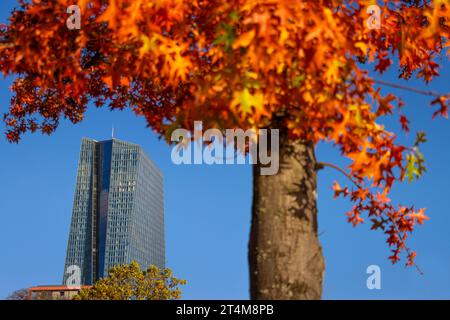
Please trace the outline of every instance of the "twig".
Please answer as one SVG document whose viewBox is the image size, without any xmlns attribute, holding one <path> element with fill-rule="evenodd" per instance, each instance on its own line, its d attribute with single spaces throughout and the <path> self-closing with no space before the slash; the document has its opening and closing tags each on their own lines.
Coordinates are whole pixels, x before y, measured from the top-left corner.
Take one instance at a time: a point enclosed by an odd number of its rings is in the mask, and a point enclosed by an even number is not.
<svg viewBox="0 0 450 320">
<path fill-rule="evenodd" d="M 360 187 L 360 186 L 349 174 L 339 167 L 338 166 L 331 163 L 323 162 L 318 162 L 316 166 L 317 168 L 317 170 L 319 170 L 326 166 L 334 169 L 337 170 L 348 178 L 355 186 Z"/>
<path fill-rule="evenodd" d="M 403 85 L 396 84 L 381 80 L 372 79 L 373 82 L 379 84 L 399 89 L 401 89 L 420 94 L 437 97 L 438 98 L 445 96 L 450 96 L 450 94 L 441 94 L 437 92 L 433 91 L 427 91 L 414 88 Z"/>
<path fill-rule="evenodd" d="M 330 167 L 338 171 L 347 177 L 356 187 L 361 188 L 361 185 L 354 180 L 349 174 L 339 167 L 338 166 L 331 163 L 323 162 L 318 162 L 316 165 L 317 170 L 323 169 L 324 166 Z M 395 220 L 390 216 L 388 214 L 388 217 L 391 221 L 393 226 L 398 234 L 401 234 L 401 231 L 399 230 Z M 424 275 L 424 273 L 420 268 L 414 261 L 413 263 L 415 268 L 416 268 L 420 275 Z M 411 252 L 409 247 L 405 246 L 406 253 L 410 256 Z"/>
</svg>

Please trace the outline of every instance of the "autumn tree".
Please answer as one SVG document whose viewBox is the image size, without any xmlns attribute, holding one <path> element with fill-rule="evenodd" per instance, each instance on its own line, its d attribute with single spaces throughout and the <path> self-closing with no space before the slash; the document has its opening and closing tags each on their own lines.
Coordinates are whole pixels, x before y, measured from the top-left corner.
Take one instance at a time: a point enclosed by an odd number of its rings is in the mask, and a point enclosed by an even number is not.
<svg viewBox="0 0 450 320">
<path fill-rule="evenodd" d="M 16 290 L 11 293 L 7 296 L 5 300 L 28 300 L 29 294 L 27 287 L 22 289 Z"/>
<path fill-rule="evenodd" d="M 317 171 L 325 165 L 316 160 L 314 146 L 322 140 L 335 145 L 351 162 L 348 168 L 340 168 L 353 181 L 347 186 L 334 185 L 335 194 L 348 197 L 355 205 L 346 215 L 354 226 L 368 219 L 373 228 L 384 232 L 392 252 L 390 258 L 395 264 L 404 253 L 406 265 L 414 265 L 415 252 L 408 248 L 406 241 L 415 226 L 426 219 L 424 210 L 408 205 L 395 205 L 388 197 L 394 185 L 404 180 L 417 178 L 424 170 L 423 160 L 418 147 L 425 137 L 420 133 L 414 146 L 398 144 L 395 134 L 383 127 L 381 117 L 397 116 L 404 131 L 409 131 L 409 121 L 403 113 L 403 102 L 393 94 L 382 95 L 380 85 L 387 84 L 371 77 L 370 69 L 381 74 L 395 67 L 401 80 L 416 77 L 427 83 L 439 74 L 439 61 L 448 49 L 450 4 L 445 0 L 422 1 L 418 0 L 377 1 L 380 11 L 380 28 L 372 28 L 368 23 L 371 13 L 368 9 L 376 1 L 360 0 L 323 0 L 309 1 L 287 0 L 158 0 L 20 0 L 20 7 L 11 14 L 8 24 L 0 28 L 0 70 L 6 75 L 15 75 L 10 111 L 4 116 L 9 141 L 18 142 L 23 133 L 39 131 L 49 134 L 54 131 L 63 117 L 75 123 L 81 121 L 88 104 L 120 110 L 128 108 L 146 119 L 149 127 L 165 138 L 176 128 L 193 129 L 194 120 L 202 120 L 204 128 L 280 129 L 280 172 L 275 176 L 261 176 L 258 165 L 254 165 L 252 221 L 249 249 L 251 297 L 255 299 L 317 299 L 321 297 L 324 271 L 324 260 L 317 232 Z M 448 116 L 449 95 L 431 93 L 435 116 Z M 67 8 L 75 3 L 81 8 L 81 29 L 67 28 Z"/>
<path fill-rule="evenodd" d="M 181 298 L 181 292 L 180 285 L 185 285 L 186 281 L 174 277 L 172 271 L 167 268 L 162 270 L 155 266 L 149 266 L 146 272 L 142 270 L 137 262 L 133 261 L 130 265 L 125 264 L 112 267 L 109 271 L 108 276 L 99 280 L 91 287 L 82 289 L 74 298 L 76 300 L 128 300 L 132 299 L 141 300 L 172 300 Z"/>
</svg>

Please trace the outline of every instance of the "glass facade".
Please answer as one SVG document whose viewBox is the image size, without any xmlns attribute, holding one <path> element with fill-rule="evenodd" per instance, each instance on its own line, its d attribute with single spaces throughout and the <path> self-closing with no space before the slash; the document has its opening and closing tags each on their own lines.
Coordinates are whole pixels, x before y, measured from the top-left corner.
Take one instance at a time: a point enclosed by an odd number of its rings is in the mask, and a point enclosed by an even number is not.
<svg viewBox="0 0 450 320">
<path fill-rule="evenodd" d="M 81 269 L 81 284 L 88 285 L 107 275 L 108 270 L 115 265 L 137 261 L 143 269 L 152 264 L 164 269 L 165 252 L 163 194 L 163 178 L 161 172 L 138 145 L 114 139 L 100 142 L 84 138 L 82 141 L 72 216 L 64 271 L 73 264 Z M 63 285 L 71 274 L 64 272 Z"/>
</svg>

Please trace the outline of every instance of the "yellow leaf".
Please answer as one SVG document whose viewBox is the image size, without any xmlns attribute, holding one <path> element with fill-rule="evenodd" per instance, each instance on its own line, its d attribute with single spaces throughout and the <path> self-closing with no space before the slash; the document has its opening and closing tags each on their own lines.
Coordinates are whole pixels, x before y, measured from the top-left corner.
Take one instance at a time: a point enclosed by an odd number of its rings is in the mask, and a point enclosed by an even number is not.
<svg viewBox="0 0 450 320">
<path fill-rule="evenodd" d="M 237 108 L 239 105 L 239 110 L 246 114 L 252 113 L 252 106 L 257 111 L 263 108 L 263 94 L 260 92 L 256 92 L 255 94 L 251 94 L 249 90 L 246 88 L 243 90 L 235 93 L 232 102 L 232 107 Z"/>
<path fill-rule="evenodd" d="M 251 30 L 251 31 L 245 33 L 239 36 L 237 40 L 233 43 L 233 49 L 235 49 L 241 47 L 247 47 L 252 41 L 255 36 L 255 30 Z"/>
<path fill-rule="evenodd" d="M 153 49 L 156 45 L 156 38 L 154 37 L 149 38 L 149 37 L 145 35 L 141 35 L 141 37 L 140 38 L 143 44 L 141 48 L 140 49 L 140 57 L 141 57 Z"/>
<path fill-rule="evenodd" d="M 341 64 L 343 63 L 338 60 L 334 60 L 331 64 L 329 64 L 328 68 L 324 75 L 326 82 L 329 84 L 333 83 L 338 80 L 340 71 L 339 72 L 339 68 L 343 65 Z"/>
<path fill-rule="evenodd" d="M 367 54 L 367 51 L 368 47 L 366 43 L 361 41 L 355 43 L 355 47 L 360 49 L 364 54 Z"/>
</svg>

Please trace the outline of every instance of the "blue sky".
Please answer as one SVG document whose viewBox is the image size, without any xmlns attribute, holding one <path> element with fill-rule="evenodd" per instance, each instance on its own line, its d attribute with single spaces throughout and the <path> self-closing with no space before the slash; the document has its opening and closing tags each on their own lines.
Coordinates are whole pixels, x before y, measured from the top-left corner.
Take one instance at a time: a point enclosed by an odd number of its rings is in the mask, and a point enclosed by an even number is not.
<svg viewBox="0 0 450 320">
<path fill-rule="evenodd" d="M 170 157 L 171 149 L 145 126 L 145 121 L 128 111 L 119 112 L 90 108 L 83 123 L 74 126 L 65 120 L 52 136 L 26 134 L 19 145 L 9 144 L 4 137 L 4 124 L 0 124 L 0 255 L 0 299 L 11 291 L 32 285 L 60 284 L 62 277 L 81 138 L 88 137 L 100 140 L 110 138 L 112 124 L 116 129 L 116 138 L 140 144 L 161 169 L 165 178 L 165 197 L 167 264 L 180 277 L 188 280 L 188 285 L 184 287 L 184 299 L 248 299 L 248 283 L 247 248 L 250 221 L 251 193 L 251 169 L 249 165 L 217 166 L 198 165 L 178 166 L 172 164 Z M 405 111 L 412 121 L 412 131 L 425 130 L 429 141 L 422 149 L 426 157 L 428 172 L 418 183 L 398 185 L 391 197 L 394 201 L 426 208 L 431 219 L 422 227 L 417 228 L 409 244 L 418 252 L 417 262 L 426 274 L 421 276 L 413 268 L 405 269 L 402 263 L 394 266 L 386 259 L 389 254 L 383 233 L 369 231 L 368 224 L 355 228 L 346 222 L 345 212 L 351 205 L 345 200 L 333 200 L 331 186 L 334 179 L 345 185 L 345 177 L 329 168 L 319 173 L 319 233 L 326 260 L 326 271 L 323 298 L 328 299 L 387 299 L 450 298 L 450 186 L 450 122 L 444 119 L 431 120 L 430 98 L 407 92 L 383 88 L 383 93 L 394 92 L 406 101 Z M 419 82 L 400 82 L 418 88 L 450 93 L 450 63 L 445 62 L 441 77 L 427 86 Z M 317 147 L 317 159 L 343 166 L 347 163 L 331 145 L 322 144 Z M 381 290 L 368 290 L 366 286 L 366 268 L 373 263 L 381 267 Z M 0 84 L 0 114 L 4 113 L 9 106 L 10 90 L 10 79 L 1 79 Z M 10 0 L 0 3 L 0 21 L 4 22 L 15 2 Z M 390 120 L 386 123 L 390 129 L 399 132 L 398 122 Z M 395 72 L 383 76 L 384 80 L 396 81 Z M 411 135 L 401 137 L 402 141 L 411 143 L 415 137 Z"/>
</svg>

